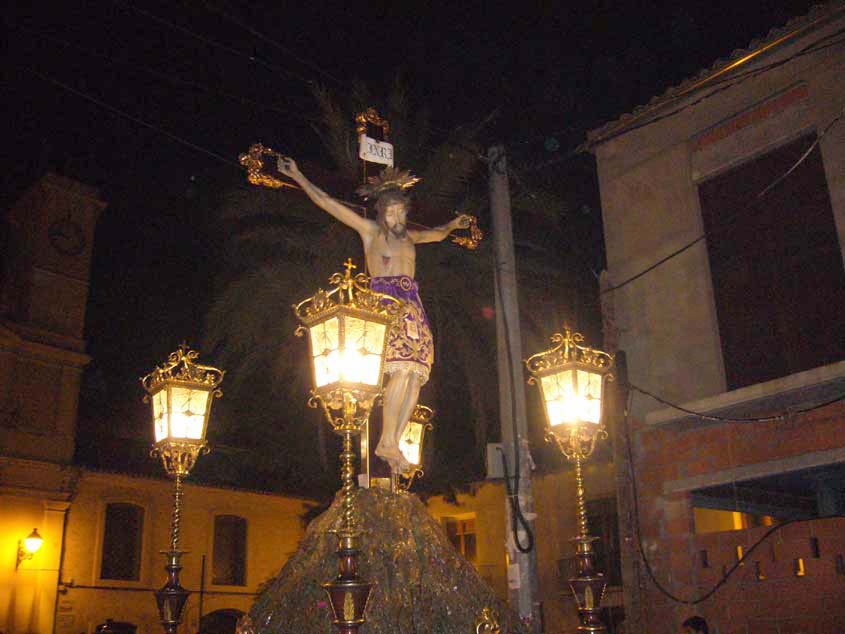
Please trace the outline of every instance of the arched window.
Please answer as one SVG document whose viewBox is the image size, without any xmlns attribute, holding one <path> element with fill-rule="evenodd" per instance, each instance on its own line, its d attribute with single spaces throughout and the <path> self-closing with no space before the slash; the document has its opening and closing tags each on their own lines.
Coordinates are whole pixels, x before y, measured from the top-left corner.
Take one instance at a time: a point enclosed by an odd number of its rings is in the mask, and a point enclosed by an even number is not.
<svg viewBox="0 0 845 634">
<path fill-rule="evenodd" d="M 125 580 L 140 580 L 144 511 L 142 507 L 128 503 L 111 503 L 106 505 L 100 578 L 104 579 Z"/>
<path fill-rule="evenodd" d="M 214 520 L 213 564 L 212 583 L 218 585 L 227 585 L 246 586 L 246 548 L 247 524 L 244 518 L 233 515 L 217 515 Z"/>
</svg>

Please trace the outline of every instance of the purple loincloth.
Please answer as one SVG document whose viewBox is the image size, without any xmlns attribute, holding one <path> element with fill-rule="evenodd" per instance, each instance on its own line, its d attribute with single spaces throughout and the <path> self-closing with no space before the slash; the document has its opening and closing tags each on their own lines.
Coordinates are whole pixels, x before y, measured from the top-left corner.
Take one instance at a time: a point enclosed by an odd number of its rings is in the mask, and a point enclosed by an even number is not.
<svg viewBox="0 0 845 634">
<path fill-rule="evenodd" d="M 417 282 L 409 276 L 390 276 L 386 277 L 371 277 L 370 288 L 375 291 L 389 295 L 405 302 L 405 309 L 399 323 L 388 332 L 385 361 L 385 373 L 389 374 L 397 370 L 409 370 L 419 375 L 424 385 L 428 380 L 434 357 L 433 339 L 431 329 L 419 296 Z"/>
</svg>

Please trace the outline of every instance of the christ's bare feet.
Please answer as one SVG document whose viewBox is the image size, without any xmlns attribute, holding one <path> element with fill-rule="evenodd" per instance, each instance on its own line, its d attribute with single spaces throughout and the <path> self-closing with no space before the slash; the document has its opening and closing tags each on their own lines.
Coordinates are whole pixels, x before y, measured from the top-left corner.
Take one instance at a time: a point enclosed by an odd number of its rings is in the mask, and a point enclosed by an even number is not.
<svg viewBox="0 0 845 634">
<path fill-rule="evenodd" d="M 397 446 L 390 446 L 379 444 L 375 451 L 376 455 L 386 461 L 390 466 L 392 472 L 401 475 L 409 472 L 411 468 L 410 464 L 401 452 Z"/>
</svg>

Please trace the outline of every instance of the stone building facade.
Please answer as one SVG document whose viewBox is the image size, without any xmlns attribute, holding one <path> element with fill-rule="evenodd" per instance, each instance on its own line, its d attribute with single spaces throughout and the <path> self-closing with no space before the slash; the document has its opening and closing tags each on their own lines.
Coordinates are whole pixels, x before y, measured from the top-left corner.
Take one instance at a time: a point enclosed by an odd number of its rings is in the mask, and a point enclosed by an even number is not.
<svg viewBox="0 0 845 634">
<path fill-rule="evenodd" d="M 840 631 L 845 620 L 845 419 L 845 265 L 845 43 L 845 3 L 832 2 L 815 9 L 624 117 L 592 132 L 589 142 L 598 164 L 608 265 L 603 296 L 608 334 L 626 354 L 633 401 L 628 427 L 633 465 L 623 450 L 617 463 L 621 514 L 633 521 L 621 524 L 628 632 L 671 633 L 691 614 L 703 614 L 719 633 Z M 743 555 L 743 564 L 707 600 L 695 601 L 720 581 Z M 615 442 L 624 449 L 628 433 L 621 425 Z M 749 553 L 762 536 L 772 534 Z"/>
<path fill-rule="evenodd" d="M 135 626 L 138 634 L 161 631 L 152 591 L 165 583 L 164 559 L 158 552 L 168 547 L 173 484 L 167 480 L 92 471 L 73 464 L 79 391 L 83 369 L 88 362 L 83 335 L 93 239 L 97 217 L 106 206 L 94 189 L 64 177 L 50 173 L 33 185 L 5 215 L 0 286 L 0 631 L 4 634 L 90 634 L 107 619 Z M 232 632 L 236 616 L 248 609 L 261 585 L 276 573 L 304 534 L 303 516 L 313 503 L 299 498 L 196 485 L 186 484 L 182 534 L 184 547 L 191 552 L 183 557 L 182 583 L 191 593 L 181 631 Z M 36 527 L 44 544 L 31 558 L 18 559 L 19 545 Z"/>
</svg>

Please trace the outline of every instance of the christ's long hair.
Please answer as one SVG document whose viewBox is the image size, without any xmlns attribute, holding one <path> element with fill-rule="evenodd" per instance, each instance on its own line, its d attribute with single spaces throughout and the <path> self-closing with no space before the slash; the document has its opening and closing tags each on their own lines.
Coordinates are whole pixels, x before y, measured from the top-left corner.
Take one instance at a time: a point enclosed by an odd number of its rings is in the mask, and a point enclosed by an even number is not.
<svg viewBox="0 0 845 634">
<path fill-rule="evenodd" d="M 386 222 L 386 211 L 388 206 L 394 203 L 400 203 L 404 204 L 407 211 L 411 210 L 411 202 L 410 198 L 406 196 L 398 189 L 394 189 L 385 192 L 379 195 L 374 205 L 374 208 L 377 214 L 376 221 L 382 232 L 389 238 L 390 232 Z"/>
</svg>

